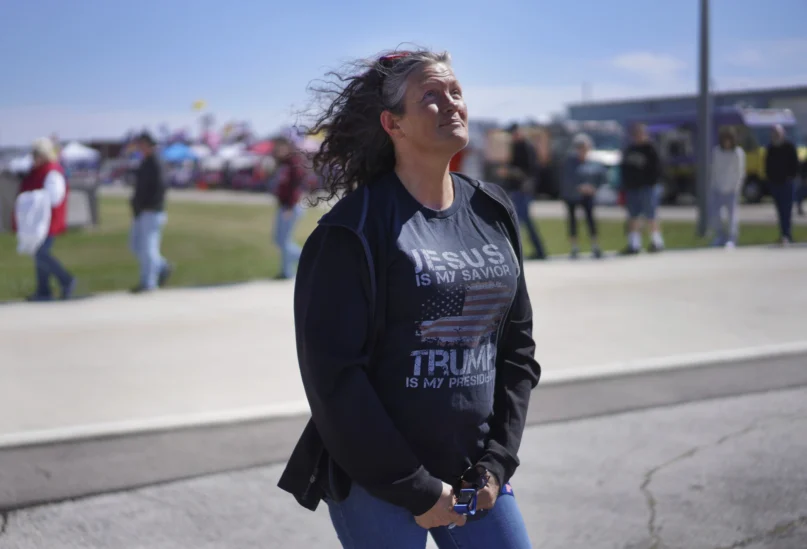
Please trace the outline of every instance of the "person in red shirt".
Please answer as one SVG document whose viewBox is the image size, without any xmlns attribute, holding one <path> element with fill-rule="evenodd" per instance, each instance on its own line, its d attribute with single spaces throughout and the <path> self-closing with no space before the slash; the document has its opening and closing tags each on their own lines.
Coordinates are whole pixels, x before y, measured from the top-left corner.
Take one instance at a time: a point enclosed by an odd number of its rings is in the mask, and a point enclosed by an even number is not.
<svg viewBox="0 0 807 549">
<path fill-rule="evenodd" d="M 280 249 L 281 257 L 281 270 L 276 279 L 288 279 L 294 276 L 295 265 L 299 259 L 302 249 L 294 242 L 293 235 L 296 224 L 303 212 L 300 202 L 308 175 L 304 165 L 304 160 L 301 153 L 297 150 L 292 141 L 284 137 L 280 137 L 275 140 L 273 154 L 277 162 L 277 176 L 274 188 L 278 204 L 275 234 L 275 242 Z"/>
<path fill-rule="evenodd" d="M 35 141 L 32 148 L 33 167 L 20 185 L 19 193 L 44 189 L 47 193 L 51 206 L 51 217 L 48 235 L 36 252 L 34 257 L 37 285 L 35 293 L 28 297 L 28 301 L 46 301 L 52 299 L 50 276 L 55 277 L 61 287 L 61 299 L 68 299 L 72 296 L 76 282 L 75 277 L 68 272 L 59 260 L 54 257 L 51 252 L 55 237 L 66 231 L 68 185 L 62 168 L 57 161 L 58 154 L 52 141 L 46 137 Z"/>
</svg>

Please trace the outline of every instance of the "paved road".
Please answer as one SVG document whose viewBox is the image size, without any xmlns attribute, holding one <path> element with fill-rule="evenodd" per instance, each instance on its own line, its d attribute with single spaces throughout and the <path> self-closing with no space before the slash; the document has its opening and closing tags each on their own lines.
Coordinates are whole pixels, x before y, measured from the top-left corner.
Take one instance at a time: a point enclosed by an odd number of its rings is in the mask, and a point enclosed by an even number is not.
<svg viewBox="0 0 807 549">
<path fill-rule="evenodd" d="M 266 193 L 252 193 L 220 190 L 214 191 L 203 191 L 184 189 L 170 190 L 170 200 L 177 201 L 236 204 L 274 204 L 274 197 Z M 744 204 L 740 205 L 740 221 L 748 223 L 776 224 L 776 214 L 772 202 L 754 205 Z M 560 201 L 537 201 L 532 203 L 531 214 L 539 218 L 566 218 L 566 208 Z M 696 207 L 689 205 L 662 206 L 659 213 L 660 220 L 695 221 L 697 216 Z M 598 218 L 623 220 L 625 216 L 624 208 L 612 206 L 600 206 L 597 211 Z M 125 187 L 111 186 L 101 188 L 101 194 L 107 196 L 130 196 L 131 190 Z M 807 224 L 807 216 L 793 216 L 794 224 Z"/>
<path fill-rule="evenodd" d="M 807 470 L 804 466 L 807 444 L 807 389 L 801 388 L 534 427 L 526 431 L 521 454 L 523 464 L 513 482 L 534 546 L 549 549 L 730 549 L 803 549 L 807 543 Z M 339 547 L 323 506 L 314 514 L 301 509 L 274 487 L 282 467 L 273 466 L 24 510 L 9 514 L 0 539 L 2 549 L 143 549 L 200 549 L 317 547 L 326 549 Z"/>
<path fill-rule="evenodd" d="M 123 422 L 154 421 L 195 415 L 205 417 L 257 413 L 261 415 L 305 410 L 304 396 L 296 365 L 291 308 L 292 283 L 259 282 L 229 287 L 173 290 L 147 296 L 116 294 L 67 303 L 14 304 L 0 308 L 0 437 L 14 433 Z M 589 367 L 623 368 L 659 360 L 689 360 L 691 354 L 725 352 L 743 348 L 803 344 L 807 292 L 803 292 L 807 260 L 807 249 L 756 248 L 731 251 L 707 250 L 601 261 L 531 263 L 525 268 L 536 315 L 535 332 L 546 379 L 559 378 Z M 41 333 L 48 333 L 47 345 L 42 343 Z"/>
<path fill-rule="evenodd" d="M 71 440 L 59 443 L 0 448 L 0 511 L 135 488 L 168 481 L 284 462 L 291 453 L 309 417 L 305 415 L 217 425 L 199 425 L 167 431 L 155 431 L 133 435 Z M 703 400 L 807 386 L 806 352 L 798 355 L 735 361 L 693 368 L 675 368 L 608 377 L 590 377 L 562 383 L 542 383 L 533 395 L 527 419 L 528 426 L 572 420 Z"/>
</svg>

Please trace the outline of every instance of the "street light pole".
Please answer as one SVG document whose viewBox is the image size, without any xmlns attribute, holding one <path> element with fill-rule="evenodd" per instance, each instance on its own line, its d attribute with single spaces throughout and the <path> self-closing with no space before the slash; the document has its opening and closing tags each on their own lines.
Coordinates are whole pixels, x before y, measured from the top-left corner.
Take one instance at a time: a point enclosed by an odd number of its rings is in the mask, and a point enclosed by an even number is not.
<svg viewBox="0 0 807 549">
<path fill-rule="evenodd" d="M 698 210 L 697 227 L 697 233 L 699 237 L 704 237 L 706 233 L 708 224 L 707 215 L 707 205 L 709 170 L 709 163 L 711 152 L 712 115 L 711 111 L 709 54 L 710 50 L 709 38 L 709 0 L 700 0 L 700 29 L 699 52 L 699 83 L 697 153 L 696 189 Z"/>
</svg>

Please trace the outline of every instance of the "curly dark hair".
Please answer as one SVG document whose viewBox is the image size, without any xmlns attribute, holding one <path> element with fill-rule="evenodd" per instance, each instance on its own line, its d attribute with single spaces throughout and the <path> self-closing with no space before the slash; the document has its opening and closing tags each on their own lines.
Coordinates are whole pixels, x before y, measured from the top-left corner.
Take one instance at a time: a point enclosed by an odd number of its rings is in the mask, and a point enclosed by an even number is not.
<svg viewBox="0 0 807 549">
<path fill-rule="evenodd" d="M 307 129 L 311 133 L 324 133 L 325 137 L 320 148 L 312 157 L 313 168 L 322 178 L 325 196 L 319 196 L 314 202 L 328 201 L 348 193 L 363 185 L 369 184 L 379 176 L 393 170 L 395 165 L 395 153 L 392 141 L 381 125 L 380 116 L 385 109 L 395 114 L 403 114 L 407 79 L 415 71 L 429 65 L 440 63 L 450 66 L 451 58 L 447 52 L 437 53 L 424 49 L 410 50 L 394 50 L 375 58 L 351 62 L 341 71 L 329 71 L 324 80 L 315 81 L 308 87 L 314 98 L 313 115 L 314 121 Z"/>
</svg>

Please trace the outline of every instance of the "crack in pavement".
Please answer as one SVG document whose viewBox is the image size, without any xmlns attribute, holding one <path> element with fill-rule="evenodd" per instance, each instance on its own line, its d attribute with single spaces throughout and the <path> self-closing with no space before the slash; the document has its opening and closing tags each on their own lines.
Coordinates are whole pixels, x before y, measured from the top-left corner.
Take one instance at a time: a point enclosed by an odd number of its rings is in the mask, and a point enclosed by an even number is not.
<svg viewBox="0 0 807 549">
<path fill-rule="evenodd" d="M 649 549 L 664 549 L 665 545 L 661 537 L 660 530 L 657 525 L 657 501 L 650 488 L 654 476 L 663 469 L 687 459 L 707 449 L 719 446 L 732 439 L 740 437 L 775 421 L 803 421 L 807 418 L 800 413 L 794 414 L 774 414 L 762 420 L 758 420 L 743 428 L 723 436 L 711 443 L 696 446 L 657 466 L 647 471 L 640 486 L 640 490 L 645 497 L 649 513 L 647 527 L 651 544 Z M 719 549 L 740 549 L 748 545 L 735 545 Z M 795 526 L 799 524 L 800 519 L 795 520 Z"/>
<path fill-rule="evenodd" d="M 0 511 L 0 536 L 6 534 L 9 521 L 9 517 L 10 513 L 9 511 Z"/>
<path fill-rule="evenodd" d="M 704 450 L 721 445 L 730 440 L 747 434 L 776 419 L 794 419 L 794 417 L 803 418 L 799 415 L 778 414 L 763 422 L 757 421 L 739 430 L 723 436 L 712 443 L 696 446 L 657 466 L 652 468 L 645 473 L 643 481 L 639 487 L 645 498 L 649 513 L 647 528 L 651 544 L 649 549 L 663 549 L 665 546 L 661 536 L 660 530 L 657 525 L 657 501 L 650 488 L 654 476 L 663 469 L 690 458 Z"/>
<path fill-rule="evenodd" d="M 782 538 L 788 536 L 793 533 L 795 529 L 801 526 L 807 526 L 807 514 L 790 521 L 778 524 L 769 530 L 760 534 L 743 539 L 728 546 L 720 546 L 715 549 L 742 549 L 756 543 L 767 541 L 777 538 Z"/>
<path fill-rule="evenodd" d="M 649 487 L 655 474 L 669 466 L 694 456 L 704 446 L 692 448 L 670 460 L 659 465 L 649 470 L 645 473 L 644 480 L 640 486 L 640 490 L 645 497 L 649 512 L 647 527 L 650 538 L 651 544 L 649 549 L 661 549 L 665 546 L 660 536 L 660 532 L 656 524 L 657 516 L 657 501 L 654 496 Z"/>
</svg>

